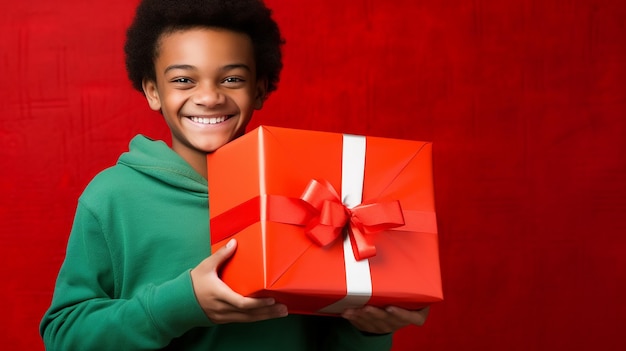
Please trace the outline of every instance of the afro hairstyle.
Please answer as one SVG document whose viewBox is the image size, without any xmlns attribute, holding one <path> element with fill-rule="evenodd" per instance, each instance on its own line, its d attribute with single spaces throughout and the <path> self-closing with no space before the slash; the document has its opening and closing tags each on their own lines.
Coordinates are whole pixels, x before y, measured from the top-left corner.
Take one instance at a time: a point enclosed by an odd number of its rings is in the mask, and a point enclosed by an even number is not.
<svg viewBox="0 0 626 351">
<path fill-rule="evenodd" d="M 154 61 L 158 54 L 158 42 L 162 34 L 197 27 L 212 27 L 230 30 L 248 35 L 252 41 L 257 69 L 257 77 L 267 80 L 267 93 L 276 90 L 282 65 L 282 56 L 281 47 L 285 42 L 280 33 L 277 23 L 273 20 L 271 10 L 260 0 L 142 0 L 136 10 L 134 19 L 127 31 L 124 49 L 126 60 L 126 69 L 133 88 L 143 93 L 142 83 L 144 79 L 156 80 Z"/>
</svg>

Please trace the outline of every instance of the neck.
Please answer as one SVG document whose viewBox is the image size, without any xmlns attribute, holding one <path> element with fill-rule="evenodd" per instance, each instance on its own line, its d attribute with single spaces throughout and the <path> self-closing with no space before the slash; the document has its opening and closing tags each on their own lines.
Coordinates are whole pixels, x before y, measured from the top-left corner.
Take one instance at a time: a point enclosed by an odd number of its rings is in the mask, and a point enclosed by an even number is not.
<svg viewBox="0 0 626 351">
<path fill-rule="evenodd" d="M 180 156 L 199 174 L 207 180 L 207 168 L 206 153 L 194 151 L 192 151 L 187 148 L 181 147 L 173 142 L 172 149 Z"/>
</svg>

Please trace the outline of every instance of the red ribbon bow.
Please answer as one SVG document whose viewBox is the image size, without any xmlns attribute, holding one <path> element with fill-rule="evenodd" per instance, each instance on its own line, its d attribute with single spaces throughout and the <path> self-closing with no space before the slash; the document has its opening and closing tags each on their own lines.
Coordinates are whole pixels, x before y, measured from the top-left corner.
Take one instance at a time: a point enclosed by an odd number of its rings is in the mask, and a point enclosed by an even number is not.
<svg viewBox="0 0 626 351">
<path fill-rule="evenodd" d="M 347 230 L 356 260 L 362 260 L 376 255 L 376 248 L 368 239 L 365 234 L 369 234 L 401 226 L 405 224 L 401 207 L 399 201 L 379 202 L 358 205 L 352 208 L 345 207 L 333 186 L 328 181 L 312 179 L 300 198 L 314 207 L 318 213 L 305 225 L 305 232 L 310 239 L 319 245 L 325 246 L 342 237 L 343 231 Z"/>
<path fill-rule="evenodd" d="M 292 225 L 304 226 L 306 235 L 314 242 L 319 245 L 324 246 L 343 236 L 343 231 L 347 230 L 356 260 L 361 260 L 376 255 L 376 248 L 365 235 L 398 227 L 405 225 L 405 214 L 401 208 L 399 201 L 379 202 L 361 204 L 353 208 L 347 208 L 342 202 L 334 187 L 326 180 L 321 181 L 312 179 L 299 199 L 278 195 L 257 196 L 211 219 L 211 242 L 218 242 L 242 230 L 253 223 L 260 221 L 260 208 L 265 206 L 267 210 L 267 220 Z M 409 222 L 407 227 L 412 228 L 411 223 L 416 222 L 414 214 L 408 212 L 406 218 Z"/>
</svg>

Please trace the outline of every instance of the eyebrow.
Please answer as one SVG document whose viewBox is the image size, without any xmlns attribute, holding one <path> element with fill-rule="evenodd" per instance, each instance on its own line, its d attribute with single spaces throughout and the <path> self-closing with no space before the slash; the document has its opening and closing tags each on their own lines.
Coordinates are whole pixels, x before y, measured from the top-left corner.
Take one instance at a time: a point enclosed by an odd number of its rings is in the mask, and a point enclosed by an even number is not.
<svg viewBox="0 0 626 351">
<path fill-rule="evenodd" d="M 175 64 L 167 67 L 164 71 L 164 73 L 168 73 L 169 71 L 176 70 L 192 70 L 194 71 L 198 69 L 195 66 L 186 64 Z M 226 72 L 232 70 L 241 68 L 249 72 L 251 72 L 251 70 L 249 66 L 245 64 L 230 64 L 220 68 L 220 71 Z"/>
</svg>

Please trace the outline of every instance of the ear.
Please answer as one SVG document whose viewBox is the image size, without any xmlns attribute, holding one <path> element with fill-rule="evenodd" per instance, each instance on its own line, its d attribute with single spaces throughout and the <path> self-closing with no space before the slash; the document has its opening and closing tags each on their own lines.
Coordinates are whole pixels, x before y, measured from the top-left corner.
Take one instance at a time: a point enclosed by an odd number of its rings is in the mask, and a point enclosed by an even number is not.
<svg viewBox="0 0 626 351">
<path fill-rule="evenodd" d="M 161 103 L 157 87 L 155 81 L 147 79 L 144 79 L 142 83 L 143 92 L 146 98 L 151 109 L 156 111 L 160 111 L 161 107 Z"/>
<path fill-rule="evenodd" d="M 257 111 L 258 110 L 262 109 L 265 99 L 266 101 L 267 95 L 267 85 L 268 87 L 267 79 L 259 79 L 258 81 L 257 79 L 256 91 L 254 107 Z"/>
</svg>

